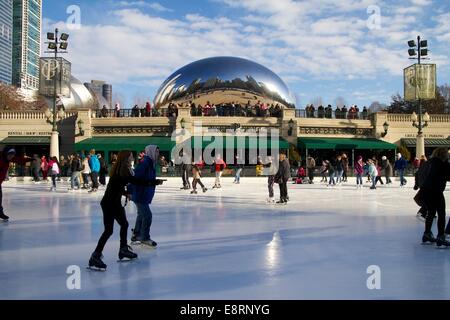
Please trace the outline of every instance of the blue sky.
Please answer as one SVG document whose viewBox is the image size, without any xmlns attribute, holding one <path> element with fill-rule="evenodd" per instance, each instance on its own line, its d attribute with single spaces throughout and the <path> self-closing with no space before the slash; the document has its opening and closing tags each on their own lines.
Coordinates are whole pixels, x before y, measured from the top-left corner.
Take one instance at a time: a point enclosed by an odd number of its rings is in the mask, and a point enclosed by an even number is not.
<svg viewBox="0 0 450 320">
<path fill-rule="evenodd" d="M 193 61 L 211 56 L 232 55 L 250 59 L 262 64 L 279 74 L 296 96 L 300 109 L 310 102 L 334 103 L 341 96 L 347 104 L 369 105 L 374 101 L 389 103 L 392 94 L 403 92 L 402 69 L 414 62 L 408 59 L 406 42 L 420 35 L 427 39 L 431 50 L 430 61 L 437 64 L 439 84 L 450 83 L 450 1 L 434 0 L 398 0 L 394 1 L 358 0 L 322 0 L 310 1 L 278 0 L 173 0 L 169 1 L 119 0 L 43 0 L 44 33 L 56 27 L 71 34 L 69 52 L 66 58 L 71 61 L 73 74 L 83 82 L 93 79 L 105 80 L 113 84 L 116 99 L 130 106 L 153 98 L 160 84 L 175 70 Z M 71 15 L 67 10 L 73 4 L 81 9 L 80 29 L 73 29 Z"/>
</svg>

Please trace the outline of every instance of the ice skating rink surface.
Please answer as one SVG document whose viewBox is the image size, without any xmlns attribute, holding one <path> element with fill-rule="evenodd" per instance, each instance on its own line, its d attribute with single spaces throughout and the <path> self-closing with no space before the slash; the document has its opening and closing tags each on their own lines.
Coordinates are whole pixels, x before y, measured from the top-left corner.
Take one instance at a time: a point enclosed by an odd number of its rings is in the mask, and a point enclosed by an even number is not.
<svg viewBox="0 0 450 320">
<path fill-rule="evenodd" d="M 105 248 L 104 260 L 108 267 L 107 273 L 86 270 L 89 258 L 103 229 L 102 215 L 99 203 L 104 189 L 93 195 L 83 192 L 68 192 L 66 184 L 59 184 L 57 192 L 51 193 L 47 184 L 24 184 L 8 182 L 3 184 L 3 206 L 12 221 L 0 224 L 0 286 L 2 299 L 270 299 L 450 299 L 450 249 L 440 250 L 420 244 L 424 224 L 415 218 L 418 208 L 413 201 L 412 178 L 405 189 L 395 180 L 393 186 L 381 186 L 376 190 L 369 190 L 369 183 L 361 190 L 356 189 L 353 182 L 332 188 L 318 183 L 311 185 L 289 185 L 290 202 L 287 206 L 266 204 L 267 193 L 266 178 L 242 178 L 241 185 L 234 185 L 231 178 L 225 178 L 221 190 L 210 190 L 205 194 L 191 195 L 188 191 L 180 190 L 181 179 L 171 179 L 158 190 L 151 208 L 153 212 L 152 238 L 159 243 L 158 249 L 134 248 L 140 259 L 127 263 L 117 263 L 119 228 L 115 224 L 115 232 Z M 74 274 L 67 274 L 69 266 L 79 266 L 81 289 L 73 289 Z M 131 229 L 136 217 L 136 207 L 131 203 L 126 207 Z M 214 179 L 204 179 L 205 185 L 211 189 Z M 450 191 L 448 187 L 444 195 L 450 204 Z M 380 289 L 368 289 L 378 285 Z"/>
</svg>

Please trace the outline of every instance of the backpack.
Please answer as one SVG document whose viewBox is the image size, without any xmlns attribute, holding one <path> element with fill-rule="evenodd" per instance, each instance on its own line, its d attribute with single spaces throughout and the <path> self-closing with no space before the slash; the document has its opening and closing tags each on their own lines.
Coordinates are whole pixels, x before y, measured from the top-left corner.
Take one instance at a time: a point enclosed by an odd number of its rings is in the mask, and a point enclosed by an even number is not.
<svg viewBox="0 0 450 320">
<path fill-rule="evenodd" d="M 419 169 L 417 172 L 417 184 L 420 188 L 424 187 L 424 186 L 429 175 L 431 170 L 431 165 L 430 161 L 426 161 Z"/>
</svg>

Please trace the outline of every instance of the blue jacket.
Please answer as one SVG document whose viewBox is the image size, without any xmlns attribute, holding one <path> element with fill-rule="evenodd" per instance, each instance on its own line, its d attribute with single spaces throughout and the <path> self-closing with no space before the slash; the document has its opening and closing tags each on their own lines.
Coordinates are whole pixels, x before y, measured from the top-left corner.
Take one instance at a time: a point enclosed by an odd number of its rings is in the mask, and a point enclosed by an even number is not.
<svg viewBox="0 0 450 320">
<path fill-rule="evenodd" d="M 132 201 L 136 203 L 145 204 L 151 204 L 155 193 L 155 186 L 145 186 L 131 185 L 128 190 L 131 191 L 132 197 Z M 148 180 L 152 180 L 156 179 L 156 171 L 153 162 L 151 158 L 147 156 L 145 156 L 143 161 L 138 164 L 134 172 L 136 178 Z"/>
<path fill-rule="evenodd" d="M 91 155 L 89 159 L 89 165 L 92 173 L 93 172 L 99 173 L 100 171 L 100 162 L 97 157 L 96 155 Z"/>
<path fill-rule="evenodd" d="M 403 157 L 401 158 L 397 160 L 396 160 L 394 168 L 396 170 L 402 170 L 406 169 L 408 164 L 406 160 Z"/>
</svg>

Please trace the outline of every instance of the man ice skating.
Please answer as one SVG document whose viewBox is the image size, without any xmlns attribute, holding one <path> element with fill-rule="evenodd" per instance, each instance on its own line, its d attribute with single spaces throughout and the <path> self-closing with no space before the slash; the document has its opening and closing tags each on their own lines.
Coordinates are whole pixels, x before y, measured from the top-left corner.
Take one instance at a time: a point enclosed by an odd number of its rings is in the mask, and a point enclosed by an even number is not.
<svg viewBox="0 0 450 320">
<path fill-rule="evenodd" d="M 155 194 L 155 186 L 142 186 L 131 184 L 130 189 L 132 196 L 132 201 L 136 204 L 137 210 L 137 217 L 131 240 L 133 242 L 138 242 L 145 246 L 152 247 L 156 247 L 157 243 L 150 238 L 150 228 L 152 224 L 152 212 L 149 206 L 151 204 Z M 135 169 L 134 174 L 135 178 L 146 180 L 156 180 L 156 169 L 157 161 L 159 158 L 159 148 L 155 145 L 150 145 L 145 148 L 142 160 Z"/>
<path fill-rule="evenodd" d="M 275 176 L 277 172 L 277 168 L 274 162 L 273 161 L 271 156 L 267 157 L 267 163 L 263 166 L 268 169 L 268 185 L 269 197 L 266 201 L 271 204 L 275 203 L 274 195 L 274 191 L 273 187 L 275 182 Z"/>
<path fill-rule="evenodd" d="M 276 203 L 281 204 L 287 204 L 287 203 L 289 199 L 288 195 L 287 184 L 291 176 L 290 169 L 290 165 L 287 159 L 286 158 L 286 154 L 282 153 L 280 153 L 280 158 L 278 171 L 275 177 L 275 182 L 279 184 L 280 192 L 280 200 Z"/>
<path fill-rule="evenodd" d="M 397 155 L 397 159 L 394 166 L 394 169 L 397 170 L 398 174 L 400 178 L 400 186 L 403 187 L 407 182 L 405 178 L 404 177 L 404 172 L 407 167 L 408 164 L 406 160 L 403 158 L 401 153 L 398 153 Z"/>
<path fill-rule="evenodd" d="M 145 179 L 138 179 L 132 175 L 132 165 L 134 158 L 131 151 L 121 151 L 118 156 L 116 162 L 110 172 L 110 179 L 108 185 L 101 203 L 103 213 L 104 231 L 99 240 L 98 244 L 89 261 L 89 267 L 106 270 L 107 265 L 102 260 L 102 253 L 107 241 L 113 233 L 114 219 L 120 224 L 120 242 L 119 259 L 121 260 L 125 258 L 130 259 L 136 259 L 137 255 L 131 251 L 131 247 L 128 246 L 127 239 L 128 223 L 125 210 L 122 206 L 121 199 L 123 195 L 126 195 L 125 186 L 131 183 L 135 185 L 144 186 L 154 186 L 161 185 L 164 181 L 155 179 L 151 180 Z"/>
</svg>

